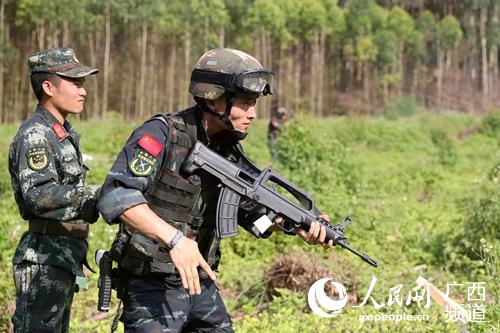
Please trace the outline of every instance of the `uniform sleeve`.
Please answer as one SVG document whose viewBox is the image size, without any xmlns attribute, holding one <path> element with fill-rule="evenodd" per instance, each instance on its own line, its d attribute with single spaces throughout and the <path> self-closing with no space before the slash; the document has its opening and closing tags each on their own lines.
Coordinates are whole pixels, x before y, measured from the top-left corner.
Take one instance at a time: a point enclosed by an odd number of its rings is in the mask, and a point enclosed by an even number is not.
<svg viewBox="0 0 500 333">
<path fill-rule="evenodd" d="M 137 205 L 147 203 L 147 201 L 142 194 L 153 181 L 160 170 L 166 155 L 167 147 L 165 147 L 168 137 L 168 128 L 161 120 L 154 120 L 144 124 L 134 131 L 124 147 L 119 154 L 107 176 L 100 193 L 97 207 L 106 222 L 113 223 L 125 211 Z M 143 143 L 144 138 L 148 138 L 150 142 L 154 142 L 152 146 Z"/>
<path fill-rule="evenodd" d="M 24 207 L 31 215 L 41 218 L 64 221 L 79 219 L 84 219 L 89 222 L 95 222 L 99 216 L 95 208 L 97 187 L 91 186 L 64 184 L 60 183 L 57 171 L 57 157 L 47 138 L 45 130 L 33 126 L 21 135 L 17 151 L 18 167 L 17 171 Z"/>
</svg>

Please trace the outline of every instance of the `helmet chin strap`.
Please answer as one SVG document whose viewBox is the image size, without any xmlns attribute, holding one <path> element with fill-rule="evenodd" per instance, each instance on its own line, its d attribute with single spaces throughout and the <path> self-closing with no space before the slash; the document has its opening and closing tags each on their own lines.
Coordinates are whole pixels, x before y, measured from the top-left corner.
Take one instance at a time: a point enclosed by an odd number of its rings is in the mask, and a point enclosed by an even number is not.
<svg viewBox="0 0 500 333">
<path fill-rule="evenodd" d="M 232 109 L 234 96 L 234 92 L 226 92 L 226 105 L 225 112 L 222 114 L 217 113 L 209 109 L 206 104 L 202 107 L 202 111 L 207 112 L 215 116 L 224 122 L 226 129 L 230 134 L 233 139 L 237 141 L 243 140 L 247 137 L 247 133 L 241 132 L 236 130 L 233 125 L 229 117 Z"/>
<path fill-rule="evenodd" d="M 233 104 L 233 101 L 235 93 L 233 92 L 227 92 L 226 95 L 226 108 L 224 113 L 221 118 L 224 122 L 226 126 L 226 128 L 236 140 L 240 141 L 245 139 L 247 135 L 247 133 L 241 132 L 236 130 L 233 125 L 229 117 L 230 115 Z"/>
</svg>

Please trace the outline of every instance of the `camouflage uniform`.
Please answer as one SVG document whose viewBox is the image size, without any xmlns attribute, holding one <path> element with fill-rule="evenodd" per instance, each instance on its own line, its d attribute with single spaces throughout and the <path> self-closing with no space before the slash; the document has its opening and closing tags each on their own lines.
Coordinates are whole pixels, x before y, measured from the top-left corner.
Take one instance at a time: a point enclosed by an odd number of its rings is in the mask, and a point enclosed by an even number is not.
<svg viewBox="0 0 500 333">
<path fill-rule="evenodd" d="M 280 107 L 276 113 L 272 115 L 268 127 L 268 146 L 273 160 L 277 158 L 277 154 L 274 149 L 277 143 L 277 139 L 284 125 L 287 116 L 287 112 L 286 108 Z"/>
<path fill-rule="evenodd" d="M 125 258 L 119 261 L 122 279 L 124 312 L 121 319 L 124 323 L 126 332 L 178 332 L 184 327 L 183 332 L 189 332 L 186 327 L 193 324 L 201 331 L 232 332 L 230 320 L 215 284 L 201 270 L 202 290 L 201 295 L 190 295 L 183 287 L 179 276 L 171 262 L 167 267 L 154 270 L 163 263 L 151 263 L 152 268 L 144 267 L 143 260 L 131 261 L 141 253 L 121 253 Z M 98 208 L 108 223 L 118 222 L 117 218 L 126 210 L 140 204 L 148 203 L 156 210 L 148 201 L 149 195 L 156 183 L 165 180 L 161 175 L 165 164 L 170 163 L 169 154 L 174 148 L 169 137 L 170 127 L 157 116 L 135 130 L 114 163 L 102 188 Z M 200 241 L 200 235 L 213 234 L 215 229 L 215 209 L 218 190 L 212 179 L 201 178 L 201 184 L 205 189 L 196 205 L 205 206 L 203 215 L 204 221 L 199 230 L 199 237 L 195 240 L 199 243 L 200 251 L 212 268 L 216 269 L 219 259 L 219 242 Z M 183 111 L 196 114 L 197 139 L 208 145 L 208 140 L 201 123 L 201 111 L 195 108 Z M 146 136 L 163 145 L 161 150 L 155 157 L 139 143 Z M 132 246 L 126 247 L 125 252 L 130 252 L 136 248 L 142 249 L 154 244 L 145 237 L 135 233 L 132 241 L 142 238 Z M 168 221 L 188 236 L 189 229 L 182 227 L 181 222 Z M 217 146 L 216 142 L 211 142 L 211 147 L 223 153 L 223 148 Z M 143 166 L 139 166 L 134 161 L 138 161 Z M 207 191 L 207 187 L 212 188 L 211 192 Z M 128 229 L 122 225 L 121 229 Z"/>
<path fill-rule="evenodd" d="M 29 230 L 23 234 L 13 257 L 13 273 L 16 290 L 16 310 L 12 319 L 16 332 L 64 332 L 68 330 L 71 303 L 76 289 L 75 280 L 85 282 L 82 264 L 86 262 L 88 224 L 96 221 L 99 215 L 95 207 L 99 186 L 85 186 L 84 181 L 88 170 L 82 163 L 82 156 L 79 149 L 79 136 L 67 120 L 61 125 L 53 114 L 39 104 L 34 114 L 21 125 L 13 139 L 9 152 L 9 166 L 14 194 L 22 218 L 29 221 Z M 81 65 L 77 62 L 71 49 L 60 48 L 45 51 L 30 58 L 28 62 L 31 74 L 40 71 L 59 73 L 73 77 L 84 74 L 94 73 L 97 71 Z"/>
<path fill-rule="evenodd" d="M 216 270 L 220 259 L 219 240 L 215 235 L 215 212 L 220 189 L 218 180 L 208 175 L 191 176 L 186 180 L 179 175 L 179 167 L 190 147 L 199 140 L 224 157 L 237 163 L 244 163 L 241 147 L 229 131 L 222 132 L 219 136 L 208 138 L 202 124 L 202 107 L 198 106 L 170 115 L 157 115 L 135 130 L 118 156 L 103 185 L 97 206 L 106 222 L 111 223 L 119 222 L 118 217 L 127 210 L 141 204 L 147 204 L 155 213 L 184 234 L 197 242 L 200 252 L 212 269 Z M 126 332 L 233 332 L 232 325 L 216 286 L 204 271 L 200 271 L 201 295 L 190 295 L 184 287 L 164 245 L 159 244 L 121 224 L 120 229 L 111 251 L 112 257 L 119 263 L 120 273 L 121 297 L 125 308 L 120 321 L 124 322 Z M 243 64 L 250 68 L 260 66 L 255 59 L 239 51 L 234 51 L 224 64 L 205 58 L 197 66 L 215 65 L 233 68 L 229 73 L 239 71 Z M 248 202 L 241 202 L 238 223 L 250 232 L 252 222 L 264 212 Z M 211 89 L 211 84 L 191 84 L 190 91 L 195 96 L 210 99 L 216 98 L 224 93 L 224 89 Z M 252 166 L 246 165 L 247 171 L 252 172 Z M 215 51 L 208 51 L 208 58 Z M 269 233 L 259 236 L 268 237 Z"/>
</svg>

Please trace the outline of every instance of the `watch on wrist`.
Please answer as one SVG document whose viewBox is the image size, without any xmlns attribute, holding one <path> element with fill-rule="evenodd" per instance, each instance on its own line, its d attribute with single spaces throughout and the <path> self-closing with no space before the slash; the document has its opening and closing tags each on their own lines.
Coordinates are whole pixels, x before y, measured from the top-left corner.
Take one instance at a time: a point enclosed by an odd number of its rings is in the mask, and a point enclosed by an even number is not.
<svg viewBox="0 0 500 333">
<path fill-rule="evenodd" d="M 181 239 L 184 236 L 182 232 L 181 231 L 177 231 L 177 232 L 170 241 L 165 244 L 165 245 L 169 251 L 173 249 Z"/>
</svg>

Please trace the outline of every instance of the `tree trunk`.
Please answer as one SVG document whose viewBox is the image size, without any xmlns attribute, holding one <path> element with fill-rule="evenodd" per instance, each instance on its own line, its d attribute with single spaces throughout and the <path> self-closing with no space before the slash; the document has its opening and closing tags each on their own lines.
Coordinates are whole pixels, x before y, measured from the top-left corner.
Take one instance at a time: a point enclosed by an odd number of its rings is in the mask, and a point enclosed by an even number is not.
<svg viewBox="0 0 500 333">
<path fill-rule="evenodd" d="M 300 39 L 295 47 L 294 67 L 295 65 L 294 74 L 294 80 L 293 78 L 294 88 L 293 98 L 292 100 L 294 109 L 298 109 L 300 107 L 301 93 L 301 81 L 302 63 L 302 59 L 303 43 Z"/>
<path fill-rule="evenodd" d="M 63 46 L 67 46 L 70 45 L 70 31 L 69 26 L 67 21 L 64 21 L 63 24 L 63 33 L 62 44 Z"/>
<path fill-rule="evenodd" d="M 439 106 L 441 106 L 442 100 L 442 89 L 443 85 L 444 67 L 444 52 L 441 48 L 440 42 L 439 44 L 438 42 L 437 49 L 437 102 Z"/>
<path fill-rule="evenodd" d="M 324 93 L 325 87 L 324 80 L 325 74 L 328 70 L 327 66 L 325 62 L 325 34 L 322 30 L 320 34 L 319 45 L 319 64 L 318 69 L 319 73 L 317 90 L 318 88 L 317 98 L 318 102 L 317 103 L 318 113 L 321 117 L 325 115 L 324 108 Z"/>
<path fill-rule="evenodd" d="M 278 71 L 275 75 L 277 79 L 273 81 L 274 86 L 275 94 L 277 94 L 277 107 L 285 105 L 284 96 L 285 89 L 286 85 L 286 79 L 285 75 L 286 71 L 285 66 L 287 61 L 284 54 L 284 42 L 280 41 L 279 55 L 278 64 Z"/>
<path fill-rule="evenodd" d="M 5 55 L 4 57 L 5 52 L 4 48 L 5 48 L 7 44 L 7 40 L 5 38 L 5 26 L 4 22 L 5 4 L 3 0 L 0 0 L 0 122 L 5 122 L 5 113 L 6 108 L 3 107 L 4 85 L 4 65 Z"/>
<path fill-rule="evenodd" d="M 184 46 L 184 61 L 183 80 L 184 84 L 179 87 L 182 91 L 178 92 L 181 97 L 181 108 L 186 108 L 188 105 L 188 98 L 189 94 L 188 93 L 190 73 L 190 63 L 192 38 L 191 31 L 187 31 L 185 35 Z"/>
<path fill-rule="evenodd" d="M 109 67 L 110 55 L 111 33 L 111 27 L 110 0 L 106 0 L 105 19 L 105 47 L 104 56 L 103 73 L 104 71 L 103 78 L 103 94 L 102 107 L 100 111 L 100 119 L 105 119 L 108 108 L 108 99 L 109 77 Z"/>
<path fill-rule="evenodd" d="M 295 92 L 295 87 L 294 74 L 296 69 L 294 59 L 295 54 L 294 53 L 294 47 L 290 47 L 288 50 L 290 55 L 288 56 L 288 60 L 286 64 L 284 77 L 286 77 L 286 85 L 282 87 L 283 95 L 283 99 L 286 109 L 296 109 L 293 107 L 292 100 L 293 95 Z"/>
<path fill-rule="evenodd" d="M 92 83 L 93 89 L 91 99 L 92 97 L 93 103 L 93 107 L 91 111 L 91 115 L 94 115 L 99 114 L 99 98 L 98 81 L 96 77 L 95 77 L 93 78 L 92 79 Z M 94 67 L 97 65 L 96 56 L 95 46 L 91 32 L 88 32 L 88 40 L 91 66 Z"/>
<path fill-rule="evenodd" d="M 494 92 L 498 91 L 498 86 L 497 88 L 499 71 L 498 66 L 498 58 L 499 54 L 498 45 L 499 42 L 493 42 L 490 47 L 490 54 L 489 58 L 490 64 L 490 79 L 489 86 L 492 97 L 496 94 Z M 498 26 L 499 22 L 498 21 L 498 12 L 499 8 L 497 3 L 493 1 L 492 11 L 491 26 Z M 493 101 L 491 102 L 495 103 L 498 101 Z M 500 38 L 499 36 L 496 37 Z"/>
<path fill-rule="evenodd" d="M 317 94 L 318 90 L 317 81 L 318 72 L 322 70 L 319 66 L 319 31 L 314 32 L 312 41 L 308 44 L 310 45 L 309 52 L 309 72 L 308 96 L 305 97 L 309 102 L 310 107 L 312 114 L 317 115 Z"/>
<path fill-rule="evenodd" d="M 208 44 L 209 26 L 209 18 L 207 14 L 204 19 L 204 35 L 203 33 L 204 42 L 203 47 L 204 45 L 204 52 L 208 51 Z"/>
<path fill-rule="evenodd" d="M 45 47 L 45 23 L 42 21 L 41 23 L 37 23 L 38 39 L 38 46 L 39 50 L 36 51 L 40 51 L 44 49 Z"/>
<path fill-rule="evenodd" d="M 222 27 L 220 28 L 219 37 L 219 47 L 225 47 L 225 31 L 224 27 Z"/>
<path fill-rule="evenodd" d="M 166 87 L 167 91 L 167 108 L 168 112 L 172 112 L 177 110 L 174 110 L 174 80 L 176 65 L 177 52 L 176 39 L 175 34 L 173 37 L 173 42 L 170 51 L 169 63 L 168 68 Z"/>
<path fill-rule="evenodd" d="M 140 71 L 139 88 L 139 92 L 137 96 L 138 101 L 139 105 L 138 114 L 139 119 L 143 119 L 144 117 L 145 84 L 146 78 L 146 67 L 147 49 L 148 29 L 147 22 L 143 21 L 142 27 L 141 48 L 141 60 Z"/>
<path fill-rule="evenodd" d="M 487 17 L 487 9 L 484 5 L 480 9 L 480 23 L 479 28 L 481 47 L 481 56 L 482 78 L 482 104 L 484 108 L 487 105 L 489 100 L 488 74 L 488 70 L 487 43 L 486 29 Z"/>
</svg>

